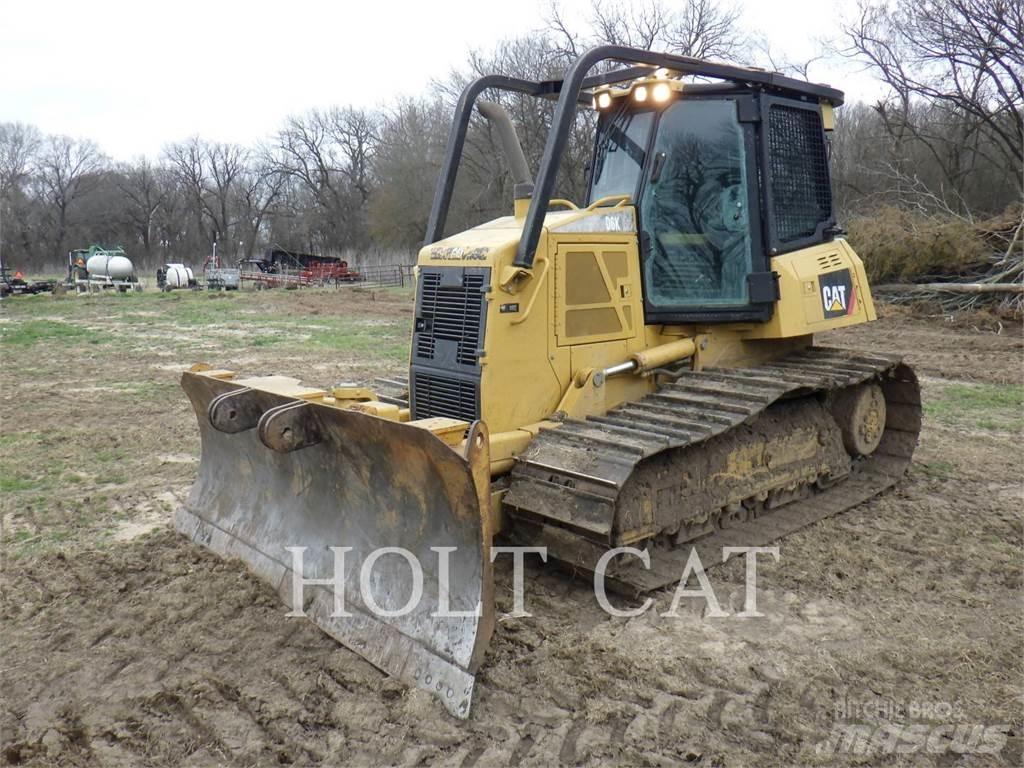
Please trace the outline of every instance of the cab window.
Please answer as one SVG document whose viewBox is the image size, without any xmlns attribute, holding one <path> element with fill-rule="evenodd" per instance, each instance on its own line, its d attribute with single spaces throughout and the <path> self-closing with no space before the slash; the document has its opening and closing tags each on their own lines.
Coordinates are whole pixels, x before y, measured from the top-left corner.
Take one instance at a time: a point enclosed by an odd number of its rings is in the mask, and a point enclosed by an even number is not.
<svg viewBox="0 0 1024 768">
<path fill-rule="evenodd" d="M 590 198 L 591 202 L 613 195 L 636 195 L 637 187 L 644 164 L 654 113 L 650 111 L 642 112 L 630 112 L 623 108 L 603 120 L 598 133 Z"/>
<path fill-rule="evenodd" d="M 655 309 L 694 310 L 741 306 L 749 304 L 747 277 L 752 270 L 749 181 L 743 131 L 738 121 L 736 103 L 730 99 L 683 99 L 669 106 L 661 116 L 650 165 L 652 169 L 640 204 L 640 220 L 645 237 L 644 280 L 648 304 Z"/>
</svg>

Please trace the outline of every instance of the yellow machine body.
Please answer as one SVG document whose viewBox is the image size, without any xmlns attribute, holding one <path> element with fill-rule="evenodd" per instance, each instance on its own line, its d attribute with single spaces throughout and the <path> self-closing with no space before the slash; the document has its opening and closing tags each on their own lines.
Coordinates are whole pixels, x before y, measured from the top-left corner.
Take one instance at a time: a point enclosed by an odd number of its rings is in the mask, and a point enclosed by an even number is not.
<svg viewBox="0 0 1024 768">
<path fill-rule="evenodd" d="M 615 566 L 610 582 L 634 594 L 666 585 L 686 547 L 719 547 L 724 539 L 759 546 L 870 497 L 897 481 L 908 467 L 920 426 L 919 390 L 912 371 L 897 359 L 814 346 L 814 335 L 876 319 L 864 265 L 834 226 L 824 141 L 841 92 L 767 73 L 614 46 L 583 54 L 556 91 L 547 83 L 484 78 L 468 85 L 458 104 L 424 247 L 418 252 L 416 314 L 410 347 L 409 381 L 317 388 L 283 376 L 250 377 L 200 364 L 182 376 L 203 436 L 199 476 L 175 523 L 181 532 L 223 555 L 239 558 L 280 594 L 282 601 L 381 669 L 436 696 L 455 717 L 468 717 L 475 677 L 494 627 L 492 545 L 496 535 L 548 548 L 551 558 L 585 574 L 614 546 L 646 546 L 653 553 L 647 573 Z M 475 98 L 487 87 L 559 99 L 535 187 L 509 116 L 494 102 L 476 105 L 501 135 L 515 185 L 513 213 L 450 236 L 441 235 Z M 551 198 L 559 156 L 585 89 L 601 114 L 594 154 L 618 169 L 610 194 L 595 170 L 589 207 Z M 604 59 L 645 65 L 587 78 L 591 66 Z M 732 81 L 726 86 L 682 82 L 686 73 Z"/>
<path fill-rule="evenodd" d="M 532 272 L 525 274 L 512 265 L 522 226 L 521 217 L 503 217 L 455 235 L 420 250 L 418 267 L 490 267 L 493 283 L 486 299 L 486 342 L 481 360 L 481 416 L 492 435 L 491 462 L 498 475 L 543 423 L 559 412 L 574 418 L 598 415 L 625 401 L 636 400 L 657 388 L 654 376 L 621 376 L 606 379 L 601 387 L 593 386 L 592 374 L 646 352 L 685 338 L 699 340 L 694 367 L 756 365 L 811 343 L 813 334 L 874 320 L 876 315 L 863 263 L 845 240 L 838 239 L 776 257 L 772 264 L 779 277 L 779 299 L 769 322 L 695 325 L 645 325 L 639 247 L 633 206 L 623 203 L 614 206 L 549 212 Z M 844 269 L 851 272 L 854 289 L 841 316 L 826 319 L 819 276 Z"/>
<path fill-rule="evenodd" d="M 481 420 L 489 426 L 491 476 L 503 474 L 541 428 L 557 428 L 560 419 L 599 416 L 621 403 L 637 400 L 658 388 L 655 375 L 616 376 L 595 384 L 595 374 L 640 355 L 661 350 L 682 340 L 693 340 L 692 368 L 759 365 L 811 344 L 813 334 L 875 320 L 876 313 L 863 263 L 844 238 L 778 256 L 772 263 L 779 276 L 779 298 L 770 321 L 689 325 L 645 325 L 639 249 L 633 206 L 622 203 L 612 206 L 550 212 L 533 269 L 529 274 L 512 265 L 523 220 L 514 216 L 501 217 L 421 249 L 417 267 L 489 267 L 493 282 L 486 296 L 486 335 L 481 357 Z M 439 417 L 410 421 L 410 409 L 377 400 L 372 388 L 323 389 L 298 387 L 296 396 L 335 408 L 355 410 L 429 430 L 456 449 L 462 449 L 468 422 Z M 820 275 L 849 269 L 854 287 L 840 316 L 826 318 Z"/>
</svg>

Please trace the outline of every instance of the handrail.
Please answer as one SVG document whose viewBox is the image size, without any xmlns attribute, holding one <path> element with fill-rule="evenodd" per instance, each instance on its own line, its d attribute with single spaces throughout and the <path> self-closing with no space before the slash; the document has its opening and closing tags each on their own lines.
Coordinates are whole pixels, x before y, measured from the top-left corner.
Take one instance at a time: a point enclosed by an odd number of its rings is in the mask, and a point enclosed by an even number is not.
<svg viewBox="0 0 1024 768">
<path fill-rule="evenodd" d="M 549 207 L 553 205 L 560 205 L 565 207 L 571 210 L 579 210 L 579 207 L 572 201 L 567 199 L 561 198 L 554 198 L 548 201 L 548 205 Z"/>
<path fill-rule="evenodd" d="M 628 193 L 609 195 L 598 199 L 585 208 L 586 211 L 591 211 L 599 207 L 603 207 L 615 200 L 616 202 L 613 208 L 619 208 L 631 201 L 632 195 Z"/>
</svg>

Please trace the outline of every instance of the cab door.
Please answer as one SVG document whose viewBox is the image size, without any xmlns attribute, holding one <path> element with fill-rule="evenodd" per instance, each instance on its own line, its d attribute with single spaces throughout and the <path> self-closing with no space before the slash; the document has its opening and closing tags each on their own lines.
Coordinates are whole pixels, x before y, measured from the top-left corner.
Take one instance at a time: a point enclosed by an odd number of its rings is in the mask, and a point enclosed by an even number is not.
<svg viewBox="0 0 1024 768">
<path fill-rule="evenodd" d="M 643 274 L 646 322 L 705 322 L 768 319 L 775 299 L 774 281 L 762 243 L 756 157 L 756 137 L 753 124 L 739 121 L 738 98 L 705 98 L 684 96 L 661 112 L 639 208 L 643 257 Z"/>
</svg>

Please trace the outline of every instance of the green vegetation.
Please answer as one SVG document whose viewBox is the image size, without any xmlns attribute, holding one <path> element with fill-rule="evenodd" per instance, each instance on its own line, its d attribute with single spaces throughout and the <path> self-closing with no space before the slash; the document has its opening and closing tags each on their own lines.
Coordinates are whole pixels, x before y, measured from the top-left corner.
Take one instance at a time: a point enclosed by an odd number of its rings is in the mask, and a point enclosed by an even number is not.
<svg viewBox="0 0 1024 768">
<path fill-rule="evenodd" d="M 44 532 L 34 533 L 26 528 L 19 529 L 12 533 L 4 542 L 7 554 L 14 560 L 20 560 L 31 555 L 43 553 L 59 548 L 61 544 L 69 540 L 73 535 L 73 531 L 60 525 L 46 528 Z"/>
<path fill-rule="evenodd" d="M 0 477 L 0 492 L 6 493 L 20 491 L 38 490 L 41 486 L 43 481 L 18 476 L 6 475 Z"/>
<path fill-rule="evenodd" d="M 914 466 L 924 472 L 925 474 L 935 478 L 946 479 L 953 476 L 956 469 L 956 465 L 949 461 L 941 460 L 930 462 L 915 461 Z"/>
<path fill-rule="evenodd" d="M 7 323 L 0 327 L 0 345 L 14 347 L 28 347 L 41 342 L 52 343 L 63 343 L 80 342 L 90 334 L 87 329 L 59 320 L 31 320 L 26 322 L 16 323 Z"/>
<path fill-rule="evenodd" d="M 9 321 L 0 324 L 3 345 L 25 349 L 43 343 L 105 344 L 114 343 L 149 348 L 162 333 L 166 338 L 161 343 L 166 349 L 188 354 L 202 339 L 233 351 L 240 343 L 249 349 L 305 344 L 388 364 L 406 359 L 408 340 L 408 317 L 383 315 L 386 307 L 413 299 L 409 288 L 387 288 L 373 291 L 383 306 L 370 317 L 353 314 L 320 314 L 320 308 L 304 312 L 301 305 L 303 292 L 248 292 L 213 293 L 193 292 L 111 294 L 92 297 L 19 297 L 5 314 Z M 330 292 L 342 310 L 351 296 L 365 306 L 366 293 Z M 282 311 L 280 296 L 296 297 L 296 311 Z"/>
<path fill-rule="evenodd" d="M 357 354 L 362 357 L 379 358 L 391 362 L 402 362 L 408 358 L 408 330 L 403 323 L 383 322 L 373 323 L 344 323 L 312 333 L 309 342 L 319 347 Z"/>
<path fill-rule="evenodd" d="M 180 372 L 196 361 L 236 368 L 246 373 L 278 373 L 302 378 L 311 384 L 329 385 L 332 375 L 312 371 L 323 362 L 355 370 L 357 380 L 403 367 L 408 354 L 412 293 L 408 288 L 365 291 L 314 290 L 208 293 L 188 292 L 16 297 L 0 304 L 0 389 L 11 404 L 0 423 L 0 515 L 4 520 L 0 544 L 13 559 L 61 549 L 114 546 L 122 522 L 160 510 L 166 515 L 189 490 L 200 445 L 193 412 L 179 385 Z"/>
<path fill-rule="evenodd" d="M 933 395 L 925 400 L 923 407 L 925 415 L 949 426 L 974 426 L 985 430 L 1018 432 L 1024 430 L 1024 385 L 1018 384 L 997 385 L 993 384 L 948 384 L 941 387 L 937 396 Z"/>
</svg>

